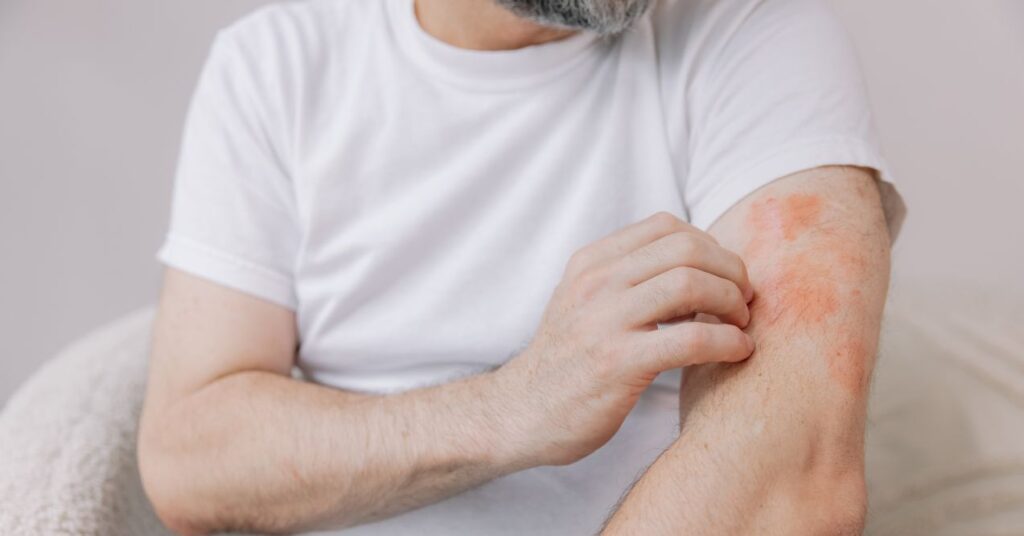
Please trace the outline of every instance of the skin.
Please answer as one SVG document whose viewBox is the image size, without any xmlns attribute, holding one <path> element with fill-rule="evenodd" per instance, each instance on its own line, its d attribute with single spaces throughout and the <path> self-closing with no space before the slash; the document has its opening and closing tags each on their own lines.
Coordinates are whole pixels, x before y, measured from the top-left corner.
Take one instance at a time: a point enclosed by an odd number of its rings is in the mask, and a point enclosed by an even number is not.
<svg viewBox="0 0 1024 536">
<path fill-rule="evenodd" d="M 745 360 L 753 351 L 753 340 L 739 329 L 750 321 L 747 300 L 754 294 L 739 256 L 720 247 L 710 236 L 662 212 L 608 236 L 574 254 L 548 306 L 536 336 L 525 351 L 494 372 L 435 387 L 387 396 L 355 394 L 301 382 L 287 377 L 295 357 L 295 317 L 290 311 L 172 269 L 167 274 L 155 327 L 150 379 L 139 438 L 140 468 L 145 488 L 161 519 L 174 530 L 188 534 L 225 530 L 281 532 L 359 524 L 434 502 L 491 479 L 529 467 L 574 463 L 608 441 L 658 372 L 697 363 Z M 723 322 L 690 322 L 659 330 L 657 323 L 700 313 L 711 313 Z"/>
<path fill-rule="evenodd" d="M 865 170 L 850 168 L 820 168 L 781 179 L 755 193 L 725 214 L 710 231 L 724 245 L 742 252 L 755 292 L 747 331 L 756 339 L 757 351 L 744 363 L 700 366 L 687 369 L 681 391 L 681 433 L 677 441 L 643 474 L 607 524 L 605 534 L 774 534 L 841 535 L 862 533 L 866 506 L 863 441 L 868 383 L 875 353 L 889 273 L 889 239 L 873 175 Z"/>
<path fill-rule="evenodd" d="M 882 274 L 882 251 L 807 245 L 798 225 L 786 225 L 787 203 L 809 204 L 782 200 L 781 210 L 765 210 L 765 221 L 782 230 L 780 245 L 757 256 L 746 252 L 755 280 L 736 251 L 755 248 L 760 234 L 748 221 L 749 204 L 732 209 L 709 236 L 666 214 L 656 215 L 592 244 L 573 255 L 530 347 L 496 371 L 436 387 L 387 396 L 357 394 L 290 379 L 297 346 L 295 315 L 286 309 L 175 270 L 167 271 L 154 332 L 150 379 L 139 435 L 139 466 L 146 491 L 164 524 L 185 535 L 218 531 L 287 532 L 364 523 L 434 502 L 499 476 L 534 466 L 572 463 L 604 444 L 615 432 L 658 371 L 704 363 L 742 362 L 754 349 L 751 333 L 760 345 L 752 367 L 692 367 L 683 389 L 683 433 L 632 492 L 608 530 L 627 532 L 736 532 L 801 533 L 809 511 L 827 523 L 848 523 L 847 511 L 862 503 L 862 389 L 877 329 L 880 281 L 860 282 L 861 305 L 846 302 L 852 283 L 832 287 L 840 303 L 832 313 L 818 291 L 809 293 L 784 272 L 802 252 L 831 252 L 837 262 L 851 254 L 871 273 Z M 417 13 L 426 31 L 454 45 L 483 50 L 517 48 L 566 37 L 571 32 L 547 29 L 498 9 L 490 0 L 417 0 Z M 821 196 L 820 217 L 832 222 L 835 195 L 847 199 L 847 192 L 806 187 L 768 192 L 781 198 L 796 192 Z M 690 318 L 696 321 L 657 330 L 659 321 Z M 868 214 L 855 207 L 844 213 L 852 223 Z M 817 284 L 820 278 L 805 270 L 796 279 Z M 877 203 L 877 192 L 857 198 Z M 813 329 L 803 322 L 821 317 Z"/>
</svg>

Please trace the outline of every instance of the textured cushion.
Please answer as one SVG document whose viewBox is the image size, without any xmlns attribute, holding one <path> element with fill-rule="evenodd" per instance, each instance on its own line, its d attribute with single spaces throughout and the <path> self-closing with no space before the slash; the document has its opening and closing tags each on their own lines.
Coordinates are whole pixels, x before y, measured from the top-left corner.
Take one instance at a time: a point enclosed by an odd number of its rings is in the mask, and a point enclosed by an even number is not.
<svg viewBox="0 0 1024 536">
<path fill-rule="evenodd" d="M 169 534 L 155 517 L 143 492 L 136 464 L 135 436 L 144 390 L 146 362 L 152 311 L 139 311 L 100 330 L 67 348 L 23 385 L 0 414 L 0 534 L 37 535 L 66 534 L 119 535 Z"/>
</svg>

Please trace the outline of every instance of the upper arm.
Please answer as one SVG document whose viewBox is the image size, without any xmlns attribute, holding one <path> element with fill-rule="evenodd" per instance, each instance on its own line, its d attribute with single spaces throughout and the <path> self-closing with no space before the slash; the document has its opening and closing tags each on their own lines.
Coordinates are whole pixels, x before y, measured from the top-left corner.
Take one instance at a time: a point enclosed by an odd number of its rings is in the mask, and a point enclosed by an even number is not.
<svg viewBox="0 0 1024 536">
<path fill-rule="evenodd" d="M 777 179 L 816 168 L 835 165 L 858 166 L 875 170 L 884 182 L 892 179 L 881 151 L 856 54 L 837 15 L 821 0 L 728 1 L 695 2 L 707 12 L 696 13 L 702 31 L 692 31 L 684 50 L 691 50 L 686 90 L 670 94 L 670 98 L 685 104 L 685 111 L 671 119 L 685 157 L 684 197 L 690 222 L 704 230 L 752 192 L 765 187 L 778 188 Z M 886 190 L 887 209 L 894 229 L 899 223 L 903 206 L 889 183 L 880 183 Z"/>
<path fill-rule="evenodd" d="M 292 179 L 288 111 L 283 86 L 276 82 L 277 56 L 265 56 L 252 37 L 261 28 L 249 22 L 220 33 L 211 48 L 194 93 L 187 118 L 175 182 L 171 220 L 167 237 L 157 256 L 167 267 L 155 328 L 146 410 L 147 414 L 234 371 L 260 370 L 288 375 L 294 360 L 296 343 L 294 271 L 301 235 L 295 189 Z"/>
<path fill-rule="evenodd" d="M 147 414 L 160 409 L 220 378 L 234 373 L 248 371 L 264 371 L 284 375 L 289 375 L 295 358 L 297 342 L 297 331 L 294 312 L 284 307 L 170 267 L 166 272 L 154 328 L 146 406 Z"/>
<path fill-rule="evenodd" d="M 874 350 L 888 278 L 889 229 L 897 231 L 904 211 L 881 153 L 855 52 L 837 16 L 820 0 L 762 1 L 706 2 L 705 31 L 695 34 L 692 80 L 680 97 L 686 101 L 688 122 L 683 120 L 688 160 L 684 196 L 691 223 L 709 230 L 723 245 L 744 257 L 755 292 L 749 329 L 759 346 L 747 368 L 777 376 L 785 366 L 798 366 L 806 382 L 828 377 L 814 374 L 822 360 L 801 362 L 784 356 L 833 356 L 828 362 L 850 387 L 865 384 Z"/>
<path fill-rule="evenodd" d="M 843 251 L 859 246 L 864 241 L 885 241 L 885 247 L 879 253 L 887 252 L 889 240 L 888 228 L 875 172 L 863 168 L 844 166 L 824 166 L 803 171 L 778 179 L 751 193 L 733 206 L 711 225 L 708 231 L 726 246 L 740 253 L 748 263 L 758 264 L 776 260 L 777 256 L 789 254 L 810 247 L 833 246 Z M 855 243 L 845 243 L 839 239 L 857 239 Z"/>
<path fill-rule="evenodd" d="M 831 379 L 857 393 L 865 387 L 870 368 L 867 362 L 873 355 L 888 283 L 890 242 L 876 179 L 869 170 L 845 167 L 822 167 L 788 176 L 761 188 L 727 211 L 709 230 L 724 246 L 737 251 L 746 262 L 756 296 L 751 305 L 751 330 L 762 354 L 773 351 L 800 352 L 826 357 Z"/>
</svg>

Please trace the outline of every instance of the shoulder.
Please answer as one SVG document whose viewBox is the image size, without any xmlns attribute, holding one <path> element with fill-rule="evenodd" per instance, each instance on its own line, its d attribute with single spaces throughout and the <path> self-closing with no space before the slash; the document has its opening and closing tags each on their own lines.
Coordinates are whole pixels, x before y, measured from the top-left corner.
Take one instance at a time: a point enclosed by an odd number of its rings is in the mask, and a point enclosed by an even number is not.
<svg viewBox="0 0 1024 536">
<path fill-rule="evenodd" d="M 722 30 L 740 25 L 744 22 L 763 15 L 780 15 L 799 20 L 811 18 L 830 18 L 834 16 L 832 9 L 826 0 L 657 0 L 652 9 L 652 15 L 657 29 L 670 31 L 675 27 L 690 27 Z"/>
<path fill-rule="evenodd" d="M 272 4 L 253 11 L 220 30 L 211 48 L 207 62 L 208 69 L 253 93 L 257 99 L 270 102 L 269 106 L 283 106 L 285 101 L 294 102 L 313 81 L 322 79 L 329 66 L 346 62 L 337 56 L 356 49 L 352 44 L 367 40 L 385 24 L 384 0 L 300 0 Z"/>
<path fill-rule="evenodd" d="M 294 60 L 312 57 L 327 50 L 341 38 L 371 31 L 374 23 L 382 20 L 384 2 L 380 0 L 299 0 L 275 3 L 253 11 L 224 28 L 218 34 L 218 42 L 227 46 L 240 48 L 264 61 L 272 62 L 275 58 Z"/>
<path fill-rule="evenodd" d="M 717 55 L 729 46 L 749 41 L 770 42 L 773 38 L 802 39 L 811 44 L 823 40 L 845 39 L 845 32 L 837 16 L 825 0 L 659 0 L 652 11 L 652 23 L 660 51 L 671 58 L 685 55 L 694 60 Z"/>
<path fill-rule="evenodd" d="M 840 19 L 825 0 L 660 0 L 651 15 L 659 68 L 666 97 L 670 99 L 698 99 L 722 94 L 722 85 L 767 84 L 780 87 L 801 80 L 838 85 L 859 83 L 859 66 L 853 45 Z"/>
<path fill-rule="evenodd" d="M 221 33 L 233 35 L 239 38 L 280 37 L 293 37 L 299 34 L 314 36 L 320 35 L 326 31 L 350 31 L 360 27 L 367 17 L 373 16 L 384 2 L 380 0 L 293 0 L 273 3 L 250 12 L 224 28 Z"/>
</svg>

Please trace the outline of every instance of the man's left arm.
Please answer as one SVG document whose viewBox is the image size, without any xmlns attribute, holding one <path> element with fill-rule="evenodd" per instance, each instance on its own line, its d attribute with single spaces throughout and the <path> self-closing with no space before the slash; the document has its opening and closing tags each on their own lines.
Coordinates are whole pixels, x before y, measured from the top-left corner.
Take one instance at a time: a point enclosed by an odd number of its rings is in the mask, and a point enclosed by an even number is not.
<svg viewBox="0 0 1024 536">
<path fill-rule="evenodd" d="M 751 359 L 738 364 L 691 367 L 686 370 L 681 391 L 681 435 L 634 486 L 607 525 L 607 534 L 858 534 L 863 530 L 866 502 L 863 449 L 866 401 L 888 282 L 890 243 L 874 174 L 858 168 L 823 167 L 779 179 L 740 202 L 715 223 L 710 233 L 744 258 L 755 290 L 749 330 L 758 345 Z"/>
</svg>

